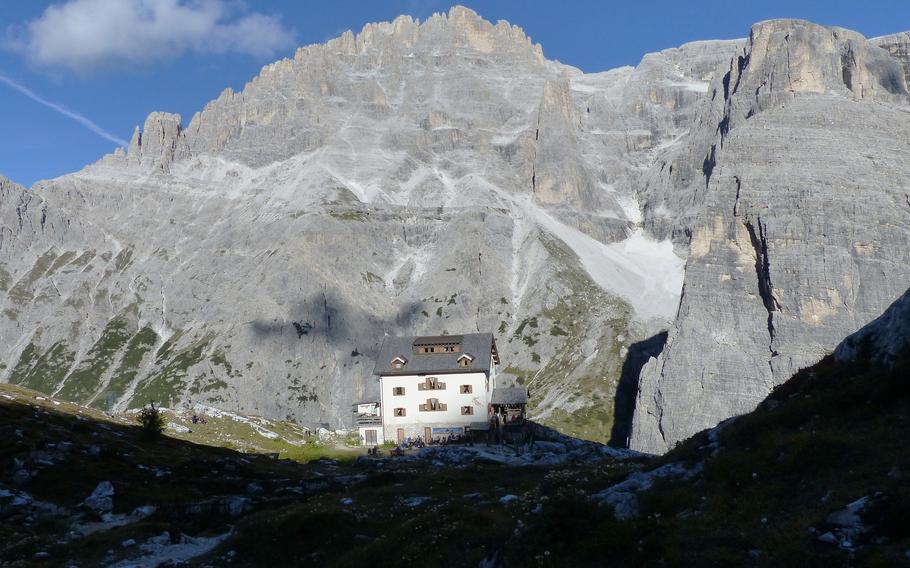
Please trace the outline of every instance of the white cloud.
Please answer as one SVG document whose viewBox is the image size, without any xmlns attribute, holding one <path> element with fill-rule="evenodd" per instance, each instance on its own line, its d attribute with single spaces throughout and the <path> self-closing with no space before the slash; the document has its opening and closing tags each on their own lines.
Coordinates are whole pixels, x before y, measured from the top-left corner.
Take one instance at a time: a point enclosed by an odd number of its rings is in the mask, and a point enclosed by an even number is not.
<svg viewBox="0 0 910 568">
<path fill-rule="evenodd" d="M 24 85 L 0 74 L 0 82 L 18 91 L 29 98 L 80 124 L 96 134 L 121 146 L 127 147 L 128 143 L 105 130 L 89 119 L 82 115 L 70 110 L 63 106 L 45 99 Z"/>
<path fill-rule="evenodd" d="M 69 0 L 48 7 L 40 17 L 25 24 L 16 34 L 14 49 L 21 52 L 31 61 L 42 66 L 64 68 L 81 71 L 110 66 L 124 66 L 164 60 L 177 57 L 186 52 L 207 53 L 239 53 L 262 57 L 270 56 L 294 43 L 294 36 L 276 17 L 248 11 L 242 2 L 222 0 Z"/>
</svg>

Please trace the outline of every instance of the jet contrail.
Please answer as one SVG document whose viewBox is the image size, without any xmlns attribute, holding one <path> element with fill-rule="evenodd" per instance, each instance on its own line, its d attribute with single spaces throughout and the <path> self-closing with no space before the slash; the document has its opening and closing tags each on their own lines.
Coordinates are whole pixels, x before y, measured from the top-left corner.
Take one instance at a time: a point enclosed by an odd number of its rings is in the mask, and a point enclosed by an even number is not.
<svg viewBox="0 0 910 568">
<path fill-rule="evenodd" d="M 44 99 L 27 87 L 15 81 L 4 75 L 0 74 L 0 83 L 3 83 L 25 95 L 35 101 L 79 123 L 93 132 L 98 135 L 121 146 L 126 147 L 129 145 L 126 141 L 115 136 L 106 131 L 89 119 L 62 106 Z"/>
</svg>

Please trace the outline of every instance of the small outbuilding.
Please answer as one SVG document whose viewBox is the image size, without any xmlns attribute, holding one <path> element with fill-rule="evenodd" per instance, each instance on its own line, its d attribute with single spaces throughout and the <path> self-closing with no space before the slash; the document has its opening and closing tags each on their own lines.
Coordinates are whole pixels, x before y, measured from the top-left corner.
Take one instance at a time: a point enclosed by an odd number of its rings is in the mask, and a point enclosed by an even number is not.
<svg viewBox="0 0 910 568">
<path fill-rule="evenodd" d="M 529 397 L 529 392 L 527 387 L 521 386 L 497 388 L 492 389 L 490 404 L 491 408 L 491 414 L 499 417 L 499 422 L 505 426 L 520 426 L 526 424 L 526 410 Z"/>
</svg>

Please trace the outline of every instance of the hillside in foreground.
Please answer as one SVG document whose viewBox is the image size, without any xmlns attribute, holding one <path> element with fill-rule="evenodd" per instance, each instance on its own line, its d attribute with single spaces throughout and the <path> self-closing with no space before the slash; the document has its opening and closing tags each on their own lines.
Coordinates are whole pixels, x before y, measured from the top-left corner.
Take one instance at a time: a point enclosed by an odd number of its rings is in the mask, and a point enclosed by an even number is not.
<svg viewBox="0 0 910 568">
<path fill-rule="evenodd" d="M 135 427 L 18 388 L 3 386 L 0 410 L 0 563 L 12 566 L 153 566 L 170 559 L 200 566 L 293 564 L 323 566 L 424 564 L 516 566 L 521 565 L 601 565 L 605 557 L 620 563 L 659 565 L 893 565 L 910 562 L 910 493 L 906 479 L 910 472 L 910 390 L 906 350 L 889 371 L 863 362 L 839 362 L 831 358 L 803 371 L 777 390 L 753 413 L 693 437 L 662 458 L 608 457 L 521 468 L 468 457 L 466 448 L 442 448 L 403 458 L 319 459 L 305 464 L 165 437 L 151 444 L 138 441 Z M 558 453 L 560 444 L 538 442 L 534 452 Z"/>
</svg>

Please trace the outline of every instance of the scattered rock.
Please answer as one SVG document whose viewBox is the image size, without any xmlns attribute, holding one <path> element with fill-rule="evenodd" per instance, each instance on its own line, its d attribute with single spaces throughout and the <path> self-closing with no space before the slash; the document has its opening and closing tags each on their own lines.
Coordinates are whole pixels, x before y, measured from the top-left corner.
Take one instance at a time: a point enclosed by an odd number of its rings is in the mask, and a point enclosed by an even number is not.
<svg viewBox="0 0 910 568">
<path fill-rule="evenodd" d="M 567 451 L 565 444 L 559 442 L 543 441 L 535 441 L 533 449 L 533 453 L 550 453 L 561 454 Z"/>
<path fill-rule="evenodd" d="M 595 494 L 591 498 L 611 506 L 617 519 L 622 520 L 637 518 L 639 514 L 637 493 L 649 489 L 656 479 L 670 477 L 685 480 L 690 479 L 702 471 L 703 465 L 698 463 L 695 467 L 689 468 L 678 462 L 666 464 L 650 471 L 633 473 L 621 482 Z"/>
<path fill-rule="evenodd" d="M 832 532 L 826 532 L 818 536 L 818 541 L 828 544 L 835 545 L 840 544 L 838 540 Z"/>
<path fill-rule="evenodd" d="M 104 481 L 99 483 L 90 496 L 83 501 L 83 505 L 96 512 L 101 513 L 107 513 L 113 510 L 112 498 L 114 494 L 114 486 L 108 481 Z"/>
<path fill-rule="evenodd" d="M 169 422 L 166 424 L 166 428 L 175 432 L 180 433 L 188 433 L 192 431 L 187 427 L 178 423 L 173 422 Z"/>
<path fill-rule="evenodd" d="M 862 527 L 861 522 L 860 513 L 864 511 L 870 500 L 868 496 L 857 500 L 849 504 L 843 509 L 833 512 L 826 518 L 826 522 L 839 527 L 850 528 Z"/>
<path fill-rule="evenodd" d="M 517 495 L 511 494 L 507 494 L 500 498 L 499 501 L 500 503 L 505 504 L 511 503 L 516 501 L 519 499 Z"/>
<path fill-rule="evenodd" d="M 131 539 L 124 540 L 121 544 L 122 548 L 128 548 L 134 546 L 135 546 L 136 542 L 134 539 L 130 538 Z"/>
<path fill-rule="evenodd" d="M 353 505 L 354 501 L 350 498 L 342 498 L 340 501 L 341 504 L 347 506 Z"/>
<path fill-rule="evenodd" d="M 404 505 L 411 508 L 415 508 L 430 500 L 430 497 L 426 496 L 413 496 L 403 500 Z"/>
<path fill-rule="evenodd" d="M 171 543 L 171 537 L 169 532 L 165 531 L 159 535 L 151 537 L 147 540 L 147 544 L 158 545 L 167 545 Z"/>
<path fill-rule="evenodd" d="M 230 496 L 225 501 L 225 510 L 230 516 L 235 517 L 239 516 L 253 509 L 251 499 L 239 496 Z"/>
<path fill-rule="evenodd" d="M 153 505 L 146 505 L 135 508 L 131 513 L 130 516 L 138 519 L 142 519 L 147 517 L 153 514 L 157 509 L 157 507 Z"/>
</svg>

